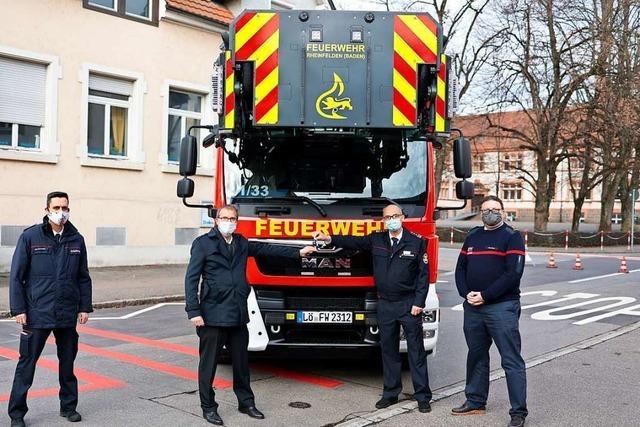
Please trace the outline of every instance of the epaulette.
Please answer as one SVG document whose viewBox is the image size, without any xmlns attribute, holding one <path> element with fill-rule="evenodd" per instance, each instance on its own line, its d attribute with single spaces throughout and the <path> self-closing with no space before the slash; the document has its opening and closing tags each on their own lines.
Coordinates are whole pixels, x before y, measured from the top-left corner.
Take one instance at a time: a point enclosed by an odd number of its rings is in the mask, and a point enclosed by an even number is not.
<svg viewBox="0 0 640 427">
<path fill-rule="evenodd" d="M 421 239 L 423 238 L 422 235 L 419 234 L 413 231 L 409 230 L 411 232 L 409 233 Z"/>
<path fill-rule="evenodd" d="M 26 231 L 31 229 L 37 226 L 39 226 L 42 224 L 35 224 L 33 225 L 32 225 L 24 229 L 23 231 Z"/>
</svg>

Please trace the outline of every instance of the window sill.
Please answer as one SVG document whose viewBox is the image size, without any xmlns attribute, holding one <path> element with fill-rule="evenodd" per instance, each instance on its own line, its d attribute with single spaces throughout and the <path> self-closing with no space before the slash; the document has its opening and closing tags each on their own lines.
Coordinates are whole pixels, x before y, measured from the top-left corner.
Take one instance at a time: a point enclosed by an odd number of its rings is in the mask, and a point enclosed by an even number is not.
<svg viewBox="0 0 640 427">
<path fill-rule="evenodd" d="M 144 163 L 136 162 L 130 160 L 114 159 L 104 158 L 82 157 L 79 163 L 83 166 L 103 168 L 107 168 L 140 171 L 144 170 Z"/>
<path fill-rule="evenodd" d="M 161 171 L 165 173 L 179 174 L 179 165 L 177 164 L 166 163 L 161 165 Z M 199 167 L 196 170 L 196 176 L 201 176 L 214 177 L 214 169 Z"/>
<path fill-rule="evenodd" d="M 58 156 L 54 154 L 51 154 L 43 152 L 27 150 L 20 150 L 9 148 L 0 148 L 0 159 L 6 160 L 10 160 L 31 162 L 50 163 L 54 164 L 58 162 Z"/>
</svg>

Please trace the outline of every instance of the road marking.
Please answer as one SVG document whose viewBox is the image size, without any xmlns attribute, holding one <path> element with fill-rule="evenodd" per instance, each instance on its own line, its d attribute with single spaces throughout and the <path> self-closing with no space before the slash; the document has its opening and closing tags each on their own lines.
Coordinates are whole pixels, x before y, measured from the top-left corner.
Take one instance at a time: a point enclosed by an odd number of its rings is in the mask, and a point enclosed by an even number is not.
<svg viewBox="0 0 640 427">
<path fill-rule="evenodd" d="M 587 349 L 633 331 L 640 329 L 640 321 L 632 324 L 592 337 L 576 343 L 535 357 L 526 361 L 526 367 L 529 369 L 570 354 Z M 334 424 L 334 427 L 364 427 L 379 423 L 395 416 L 417 410 L 418 403 L 414 401 L 405 401 L 387 409 L 373 411 L 368 414 L 355 416 L 357 417 L 347 421 Z M 457 383 L 434 390 L 433 401 L 436 402 L 458 394 L 464 391 L 465 387 L 464 380 Z M 490 379 L 491 383 L 505 377 L 503 369 L 497 369 L 491 372 Z"/>
<path fill-rule="evenodd" d="M 83 392 L 119 388 L 125 387 L 128 383 L 105 376 L 99 375 L 93 372 L 79 368 L 74 367 L 74 373 L 78 380 L 84 383 L 78 386 L 78 390 Z M 59 387 L 29 390 L 29 398 L 41 397 L 58 396 L 59 392 Z M 37 363 L 37 366 L 53 372 L 58 372 L 58 361 L 49 360 L 45 358 L 40 358 Z M 12 360 L 18 360 L 20 354 L 13 350 L 4 347 L 0 347 L 0 357 Z M 9 394 L 0 394 L 0 401 L 8 401 L 10 396 Z"/>
<path fill-rule="evenodd" d="M 156 340 L 143 337 L 126 334 L 84 326 L 79 326 L 77 330 L 81 333 L 125 342 L 132 343 L 196 357 L 199 357 L 198 348 L 168 342 L 160 340 Z M 325 388 L 335 388 L 344 384 L 343 382 L 333 379 L 321 376 L 312 375 L 270 366 L 262 364 L 252 364 L 252 366 L 261 371 L 274 374 L 279 377 L 290 379 L 309 384 Z"/>
<path fill-rule="evenodd" d="M 569 283 L 579 283 L 588 281 L 601 279 L 604 278 L 627 274 L 628 273 L 624 273 L 616 272 L 618 273 L 614 273 L 596 276 L 579 279 L 566 282 Z M 640 269 L 633 269 L 635 270 L 630 270 L 629 273 L 634 273 L 640 271 Z"/>
</svg>

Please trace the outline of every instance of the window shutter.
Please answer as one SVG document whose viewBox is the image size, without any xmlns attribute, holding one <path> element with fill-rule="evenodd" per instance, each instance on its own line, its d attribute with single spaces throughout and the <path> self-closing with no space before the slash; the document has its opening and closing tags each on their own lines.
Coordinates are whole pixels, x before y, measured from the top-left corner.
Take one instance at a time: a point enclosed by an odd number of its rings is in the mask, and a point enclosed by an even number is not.
<svg viewBox="0 0 640 427">
<path fill-rule="evenodd" d="M 96 74 L 89 74 L 89 89 L 121 95 L 128 96 L 132 96 L 133 92 L 133 82 L 131 81 L 108 77 Z"/>
<path fill-rule="evenodd" d="M 25 125 L 44 126 L 45 108 L 46 65 L 42 64 L 9 58 L 0 56 L 0 122 L 16 123 Z"/>
</svg>

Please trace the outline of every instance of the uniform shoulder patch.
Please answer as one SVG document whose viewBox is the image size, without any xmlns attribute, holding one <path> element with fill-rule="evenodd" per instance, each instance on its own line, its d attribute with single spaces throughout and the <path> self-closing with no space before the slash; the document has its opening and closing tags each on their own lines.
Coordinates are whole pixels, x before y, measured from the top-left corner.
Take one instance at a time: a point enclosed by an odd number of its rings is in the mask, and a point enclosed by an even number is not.
<svg viewBox="0 0 640 427">
<path fill-rule="evenodd" d="M 421 239 L 422 239 L 422 235 L 419 234 L 413 231 L 410 231 L 410 235 L 411 234 Z"/>
<path fill-rule="evenodd" d="M 423 256 L 423 262 L 424 264 L 428 264 L 429 263 L 428 254 L 425 252 Z"/>
</svg>

